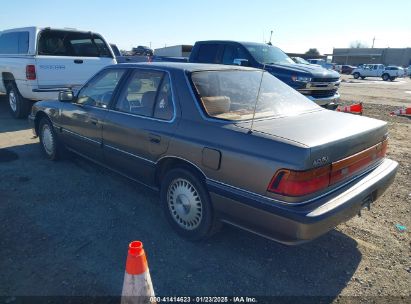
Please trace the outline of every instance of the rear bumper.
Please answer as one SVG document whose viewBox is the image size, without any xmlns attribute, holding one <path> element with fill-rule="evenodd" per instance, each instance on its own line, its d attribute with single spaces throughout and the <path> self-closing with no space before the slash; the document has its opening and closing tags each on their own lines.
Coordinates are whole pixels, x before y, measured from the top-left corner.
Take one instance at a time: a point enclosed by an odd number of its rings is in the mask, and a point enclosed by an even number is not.
<svg viewBox="0 0 411 304">
<path fill-rule="evenodd" d="M 306 242 L 324 234 L 339 224 L 348 220 L 358 214 L 361 209 L 378 199 L 393 181 L 399 164 L 386 158 L 379 166 L 363 176 L 358 178 L 349 184 L 319 199 L 306 204 L 298 205 L 285 205 L 271 199 L 212 181 L 207 181 L 214 207 L 223 222 L 229 223 L 244 229 L 285 244 L 293 245 Z"/>
</svg>

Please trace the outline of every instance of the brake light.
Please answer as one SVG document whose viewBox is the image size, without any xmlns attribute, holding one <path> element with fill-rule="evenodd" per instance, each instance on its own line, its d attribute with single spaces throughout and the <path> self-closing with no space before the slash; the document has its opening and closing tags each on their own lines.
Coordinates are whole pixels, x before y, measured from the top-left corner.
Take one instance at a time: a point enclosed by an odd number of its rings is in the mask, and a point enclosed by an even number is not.
<svg viewBox="0 0 411 304">
<path fill-rule="evenodd" d="M 380 159 L 385 157 L 387 149 L 388 140 L 384 140 L 384 141 L 374 146 L 349 157 L 325 166 L 305 171 L 297 171 L 286 169 L 281 169 L 277 171 L 271 180 L 266 191 L 286 196 L 295 197 L 307 195 L 319 191 L 348 178 Z"/>
<path fill-rule="evenodd" d="M 36 80 L 36 72 L 35 65 L 26 65 L 26 79 L 29 80 Z"/>
<path fill-rule="evenodd" d="M 296 171 L 284 169 L 279 170 L 273 177 L 268 187 L 267 191 L 287 196 L 301 196 L 316 192 L 329 186 L 330 180 L 331 164 L 326 166 L 306 171 Z"/>
</svg>

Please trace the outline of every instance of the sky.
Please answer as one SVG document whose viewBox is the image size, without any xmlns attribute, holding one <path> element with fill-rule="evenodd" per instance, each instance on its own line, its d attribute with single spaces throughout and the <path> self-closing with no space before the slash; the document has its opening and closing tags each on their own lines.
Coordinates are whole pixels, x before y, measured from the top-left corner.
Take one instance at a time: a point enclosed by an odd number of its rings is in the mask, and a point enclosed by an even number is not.
<svg viewBox="0 0 411 304">
<path fill-rule="evenodd" d="M 267 42 L 273 30 L 272 43 L 287 52 L 304 53 L 310 48 L 316 48 L 323 54 L 332 53 L 332 48 L 349 47 L 352 41 L 361 41 L 370 47 L 375 36 L 375 47 L 411 47 L 411 0 L 393 0 L 389 1 L 363 0 L 328 1 L 318 0 L 305 1 L 295 0 L 290 1 L 262 0 L 245 1 L 241 0 L 161 0 L 151 1 L 129 0 L 114 1 L 100 0 L 33 0 L 20 0 L 6 1 L 1 2 L 0 19 L 0 30 L 28 26 L 66 27 L 92 31 L 102 34 L 108 42 L 117 44 L 120 49 L 129 50 L 136 45 L 145 45 L 154 48 L 183 44 L 193 44 L 198 40 L 209 40 L 213 39 L 261 42 Z"/>
</svg>

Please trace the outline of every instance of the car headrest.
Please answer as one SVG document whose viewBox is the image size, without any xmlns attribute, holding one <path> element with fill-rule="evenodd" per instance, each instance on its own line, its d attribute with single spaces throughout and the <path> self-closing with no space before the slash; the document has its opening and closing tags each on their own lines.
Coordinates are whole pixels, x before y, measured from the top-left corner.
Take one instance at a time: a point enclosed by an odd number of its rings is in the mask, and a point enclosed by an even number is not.
<svg viewBox="0 0 411 304">
<path fill-rule="evenodd" d="M 209 115 L 216 115 L 225 113 L 229 112 L 230 108 L 231 101 L 229 97 L 225 96 L 213 96 L 211 97 L 203 97 L 201 98 L 204 106 L 206 110 Z"/>
<path fill-rule="evenodd" d="M 151 110 L 153 106 L 155 101 L 156 91 L 146 91 L 142 96 L 141 102 L 143 107 L 150 108 Z"/>
</svg>

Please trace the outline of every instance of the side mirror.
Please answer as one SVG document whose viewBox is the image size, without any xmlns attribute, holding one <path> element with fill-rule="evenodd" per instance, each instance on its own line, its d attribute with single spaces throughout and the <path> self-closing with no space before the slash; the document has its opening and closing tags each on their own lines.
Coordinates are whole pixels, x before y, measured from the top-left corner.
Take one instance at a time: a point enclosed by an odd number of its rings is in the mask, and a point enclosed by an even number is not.
<svg viewBox="0 0 411 304">
<path fill-rule="evenodd" d="M 249 66 L 249 63 L 247 59 L 234 59 L 233 62 L 234 65 L 245 66 Z"/>
<path fill-rule="evenodd" d="M 69 91 L 60 91 L 58 96 L 58 100 L 62 102 L 69 102 L 73 101 L 74 97 L 73 93 L 70 89 Z"/>
</svg>

